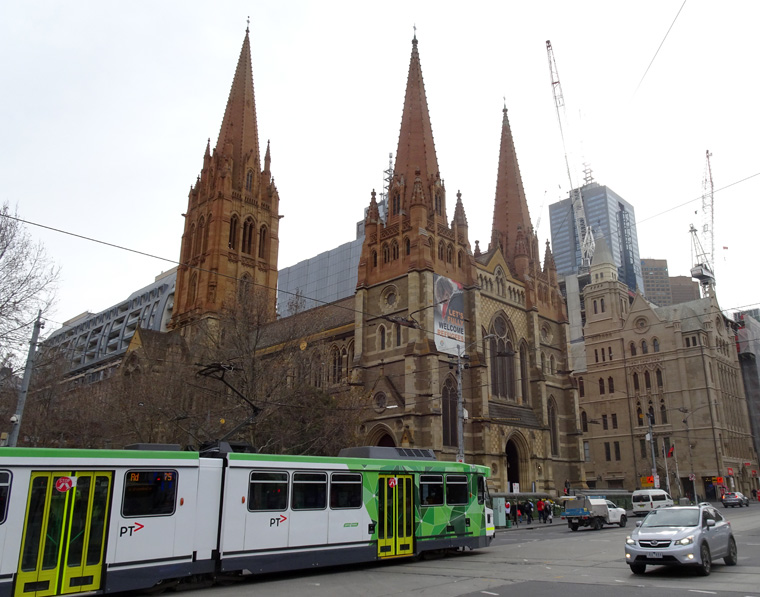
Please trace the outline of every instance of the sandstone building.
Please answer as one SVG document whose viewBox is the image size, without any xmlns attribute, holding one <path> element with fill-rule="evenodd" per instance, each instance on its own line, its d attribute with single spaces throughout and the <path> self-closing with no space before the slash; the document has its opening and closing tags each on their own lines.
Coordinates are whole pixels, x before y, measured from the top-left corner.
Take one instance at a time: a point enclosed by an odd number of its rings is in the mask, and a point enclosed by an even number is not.
<svg viewBox="0 0 760 597">
<path fill-rule="evenodd" d="M 722 313 L 712 290 L 706 298 L 667 307 L 655 307 L 638 292 L 631 304 L 606 243 L 598 243 L 591 268 L 591 281 L 584 289 L 586 312 L 585 337 L 586 371 L 578 376 L 581 427 L 588 483 L 598 488 L 615 487 L 630 489 L 651 486 L 654 468 L 662 485 L 676 495 L 713 499 L 723 490 L 737 490 L 747 494 L 756 487 L 757 456 L 753 444 L 744 389 L 734 341 L 733 325 Z M 648 439 L 650 419 L 654 445 Z"/>
</svg>

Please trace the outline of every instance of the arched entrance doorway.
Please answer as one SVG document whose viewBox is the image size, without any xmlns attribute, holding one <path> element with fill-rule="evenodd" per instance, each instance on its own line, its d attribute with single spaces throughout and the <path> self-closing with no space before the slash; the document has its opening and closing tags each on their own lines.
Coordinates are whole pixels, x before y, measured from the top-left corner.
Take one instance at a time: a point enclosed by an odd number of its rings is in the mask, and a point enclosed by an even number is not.
<svg viewBox="0 0 760 597">
<path fill-rule="evenodd" d="M 397 447 L 394 441 L 390 435 L 386 433 L 377 441 L 377 446 L 390 447 Z"/>
<path fill-rule="evenodd" d="M 510 491 L 513 491 L 513 483 L 520 483 L 520 465 L 519 452 L 517 444 L 513 439 L 507 441 L 505 452 L 506 454 L 506 470 L 508 486 Z"/>
</svg>

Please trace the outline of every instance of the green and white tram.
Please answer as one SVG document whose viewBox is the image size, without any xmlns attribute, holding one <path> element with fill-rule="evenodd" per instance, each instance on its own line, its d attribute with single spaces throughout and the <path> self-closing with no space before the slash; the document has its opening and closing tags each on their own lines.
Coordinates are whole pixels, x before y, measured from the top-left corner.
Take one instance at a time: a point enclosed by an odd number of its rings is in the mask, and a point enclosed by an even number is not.
<svg viewBox="0 0 760 597">
<path fill-rule="evenodd" d="M 87 592 L 111 592 L 147 588 L 166 581 L 184 581 L 223 574 L 253 574 L 411 556 L 427 551 L 486 547 L 495 534 L 486 488 L 487 467 L 435 460 L 432 451 L 369 447 L 344 450 L 338 458 L 233 453 L 226 451 L 203 454 L 195 452 L 148 450 L 79 450 L 0 448 L 0 597 L 42 597 Z"/>
</svg>

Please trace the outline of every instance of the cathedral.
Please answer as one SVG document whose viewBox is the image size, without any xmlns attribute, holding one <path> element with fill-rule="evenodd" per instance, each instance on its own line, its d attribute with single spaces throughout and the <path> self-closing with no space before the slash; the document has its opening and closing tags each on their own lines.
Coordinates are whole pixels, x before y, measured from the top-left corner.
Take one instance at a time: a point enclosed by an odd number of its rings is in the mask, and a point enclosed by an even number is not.
<svg viewBox="0 0 760 597">
<path fill-rule="evenodd" d="M 461 450 L 466 461 L 490 466 L 496 488 L 553 491 L 567 480 L 582 481 L 577 396 L 567 372 L 566 347 L 567 317 L 549 244 L 543 252 L 531 223 L 506 107 L 502 114 L 500 154 L 493 156 L 497 179 L 491 239 L 486 251 L 471 246 L 462 194 L 458 191 L 451 206 L 438 164 L 416 35 L 412 45 L 399 137 L 385 217 L 381 218 L 374 190 L 370 196 L 352 310 L 345 300 L 334 306 L 340 312 L 319 335 L 329 346 L 327 384 L 363 386 L 374 415 L 361 428 L 365 444 L 434 449 L 441 459 L 455 459 Z M 248 33 L 246 33 L 216 148 L 207 148 L 201 173 L 189 195 L 171 327 L 180 328 L 195 319 L 212 316 L 228 301 L 235 301 L 239 287 L 251 283 L 268 289 L 273 317 L 277 270 L 279 196 L 271 175 L 269 147 L 261 169 Z M 462 403 L 462 438 L 458 432 L 460 391 Z"/>
<path fill-rule="evenodd" d="M 463 190 L 449 197 L 438 163 L 417 38 L 413 39 L 397 149 L 386 203 L 381 210 L 374 190 L 356 202 L 357 211 L 367 206 L 355 289 L 350 296 L 288 317 L 278 317 L 277 302 L 280 199 L 271 170 L 271 154 L 268 142 L 262 165 L 251 62 L 251 46 L 247 29 L 215 147 L 208 142 L 200 171 L 189 192 L 173 299 L 165 308 L 164 329 L 141 320 L 140 300 L 132 299 L 134 325 L 113 344 L 110 364 L 123 357 L 125 368 L 150 338 L 148 330 L 161 331 L 192 344 L 199 323 L 212 322 L 254 291 L 273 330 L 292 317 L 320 323 L 299 340 L 302 351 L 319 350 L 314 359 L 324 370 L 313 378 L 321 388 L 334 393 L 360 387 L 366 415 L 358 431 L 360 444 L 433 449 L 440 460 L 462 460 L 491 468 L 493 490 L 555 492 L 569 483 L 585 483 L 577 391 L 567 362 L 568 320 L 549 243 L 542 249 L 530 219 L 506 105 L 502 112 L 500 154 L 492 156 L 496 179 L 491 237 L 487 247 L 471 246 Z M 275 333 L 265 350 L 269 358 L 277 360 L 278 341 Z M 73 335 L 58 334 L 60 343 L 75 342 Z M 167 277 L 156 296 L 166 297 Z M 85 323 L 75 328 L 84 334 L 89 326 Z"/>
</svg>

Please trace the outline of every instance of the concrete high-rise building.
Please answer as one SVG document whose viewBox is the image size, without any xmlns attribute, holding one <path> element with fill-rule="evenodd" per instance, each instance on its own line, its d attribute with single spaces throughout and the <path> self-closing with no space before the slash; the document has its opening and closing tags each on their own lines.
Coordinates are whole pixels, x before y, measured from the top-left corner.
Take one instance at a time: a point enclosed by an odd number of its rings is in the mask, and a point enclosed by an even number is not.
<svg viewBox="0 0 760 597">
<path fill-rule="evenodd" d="M 635 214 L 633 206 L 618 195 L 608 187 L 592 182 L 581 187 L 581 191 L 587 222 L 592 228 L 595 238 L 604 237 L 618 270 L 620 279 L 632 290 L 643 289 Z M 581 263 L 581 250 L 572 210 L 571 200 L 567 198 L 549 206 L 552 244 L 553 253 L 559 276 L 578 274 Z"/>
<path fill-rule="evenodd" d="M 700 299 L 699 283 L 689 276 L 674 276 L 669 278 L 672 300 L 672 304 L 678 304 Z"/>
<path fill-rule="evenodd" d="M 641 267 L 643 282 L 643 293 L 648 300 L 658 306 L 668 306 L 673 304 L 667 259 L 641 259 Z"/>
</svg>

